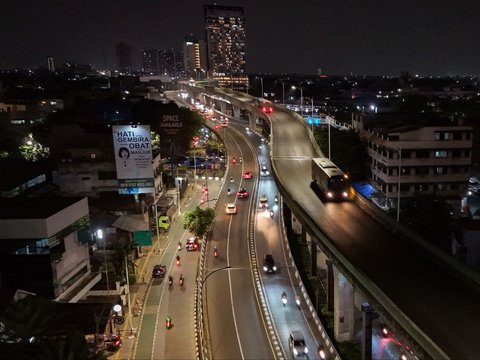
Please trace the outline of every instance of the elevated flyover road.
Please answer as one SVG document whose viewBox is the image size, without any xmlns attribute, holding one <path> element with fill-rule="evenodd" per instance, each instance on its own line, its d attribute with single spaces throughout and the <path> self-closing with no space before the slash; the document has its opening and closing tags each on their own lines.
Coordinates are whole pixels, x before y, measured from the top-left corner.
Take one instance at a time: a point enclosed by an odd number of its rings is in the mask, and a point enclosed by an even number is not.
<svg viewBox="0 0 480 360">
<path fill-rule="evenodd" d="M 353 269 L 351 279 L 370 296 L 377 296 L 374 300 L 380 305 L 391 310 L 392 320 L 404 327 L 406 320 L 409 328 L 404 331 L 415 332 L 423 339 L 413 339 L 428 352 L 425 340 L 431 339 L 432 348 L 439 347 L 438 353 L 452 359 L 480 359 L 480 346 L 475 339 L 480 332 L 480 292 L 476 285 L 460 280 L 451 269 L 402 239 L 393 232 L 372 218 L 353 202 L 335 203 L 323 203 L 310 188 L 311 177 L 310 162 L 312 157 L 320 155 L 311 140 L 307 126 L 289 112 L 277 108 L 269 115 L 272 125 L 271 157 L 276 178 L 286 193 L 286 200 L 291 208 L 298 207 L 302 212 L 303 222 L 314 227 L 311 231 L 323 233 L 327 247 L 331 247 L 333 254 L 338 253 L 343 269 Z M 369 293 L 374 287 L 376 291 Z"/>
</svg>

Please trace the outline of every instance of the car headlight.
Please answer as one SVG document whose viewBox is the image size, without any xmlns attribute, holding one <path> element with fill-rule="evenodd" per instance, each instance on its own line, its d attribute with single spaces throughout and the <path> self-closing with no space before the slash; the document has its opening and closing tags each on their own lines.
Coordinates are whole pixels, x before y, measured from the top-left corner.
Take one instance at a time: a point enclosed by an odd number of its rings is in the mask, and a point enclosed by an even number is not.
<svg viewBox="0 0 480 360">
<path fill-rule="evenodd" d="M 270 174 L 269 171 L 264 172 L 267 174 L 265 175 L 269 175 Z"/>
<path fill-rule="evenodd" d="M 275 266 L 273 266 L 273 270 L 276 271 L 277 269 L 277 267 Z"/>
<path fill-rule="evenodd" d="M 268 270 L 267 266 L 263 266 L 263 270 L 266 271 Z"/>
<path fill-rule="evenodd" d="M 333 198 L 333 196 L 332 192 L 327 192 L 326 196 L 327 194 L 327 197 L 332 198 Z"/>
<path fill-rule="evenodd" d="M 293 352 L 296 357 L 298 354 L 298 352 L 296 348 L 293 348 Z"/>
<path fill-rule="evenodd" d="M 348 197 L 348 193 L 347 192 L 344 192 L 342 193 L 343 197 L 346 197 L 344 198 Z"/>
<path fill-rule="evenodd" d="M 306 346 L 304 349 L 305 354 L 309 353 L 308 352 L 308 348 Z"/>
</svg>

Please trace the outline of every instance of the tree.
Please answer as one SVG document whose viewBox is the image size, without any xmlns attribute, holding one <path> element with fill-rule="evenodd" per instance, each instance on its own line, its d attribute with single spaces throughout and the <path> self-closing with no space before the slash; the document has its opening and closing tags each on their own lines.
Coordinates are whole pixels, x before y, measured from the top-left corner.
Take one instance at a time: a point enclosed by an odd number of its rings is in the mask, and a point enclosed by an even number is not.
<svg viewBox="0 0 480 360">
<path fill-rule="evenodd" d="M 58 303 L 31 296 L 29 296 L 19 301 L 10 303 L 0 318 L 0 358 L 19 358 L 20 353 L 22 359 L 60 359 L 78 360 L 89 359 L 105 359 L 101 354 L 95 354 L 95 349 L 90 348 L 85 339 L 85 335 L 78 330 L 74 321 L 65 321 L 57 310 Z"/>
<path fill-rule="evenodd" d="M 452 231 L 452 223 L 449 204 L 442 199 L 432 195 L 428 195 L 416 194 L 415 196 L 402 199 L 401 204 L 400 221 L 421 237 L 438 246 L 448 250 L 449 242 L 449 236 Z"/>
<path fill-rule="evenodd" d="M 215 212 L 212 208 L 202 209 L 199 207 L 197 207 L 193 210 L 187 211 L 184 216 L 183 221 L 184 228 L 188 229 L 191 233 L 197 237 L 201 237 L 205 235 L 215 216 Z"/>
<path fill-rule="evenodd" d="M 367 147 L 365 143 L 354 130 L 350 130 L 346 131 L 331 127 L 330 131 L 331 155 L 331 160 L 346 173 L 348 174 L 353 181 L 358 181 L 365 180 L 367 177 L 368 162 Z M 328 157 L 328 127 L 323 127 L 315 129 L 315 138 L 323 153 Z"/>
</svg>

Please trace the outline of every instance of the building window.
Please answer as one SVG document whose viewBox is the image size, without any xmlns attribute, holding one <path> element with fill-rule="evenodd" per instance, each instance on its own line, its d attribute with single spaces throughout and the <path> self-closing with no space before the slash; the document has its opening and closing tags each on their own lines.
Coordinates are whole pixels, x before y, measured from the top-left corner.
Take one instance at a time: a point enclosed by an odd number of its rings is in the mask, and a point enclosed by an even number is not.
<svg viewBox="0 0 480 360">
<path fill-rule="evenodd" d="M 90 155 L 91 159 L 96 159 L 96 154 L 95 153 L 91 153 Z"/>
<path fill-rule="evenodd" d="M 435 174 L 439 175 L 444 174 L 444 168 L 442 167 L 436 167 L 435 170 Z"/>
<path fill-rule="evenodd" d="M 435 132 L 435 140 L 449 140 L 453 137 L 452 136 L 450 133 L 446 132 Z"/>
<path fill-rule="evenodd" d="M 435 158 L 445 158 L 449 155 L 448 154 L 447 150 L 436 150 L 435 153 Z"/>
<path fill-rule="evenodd" d="M 428 159 L 429 157 L 429 151 L 427 150 L 417 150 L 416 154 L 416 158 L 423 159 Z"/>
<path fill-rule="evenodd" d="M 452 156 L 455 158 L 457 158 L 461 157 L 461 150 L 455 149 L 457 150 L 453 150 L 452 152 Z"/>
<path fill-rule="evenodd" d="M 90 180 L 90 177 L 82 177 L 82 180 L 86 180 L 84 181 Z"/>
</svg>

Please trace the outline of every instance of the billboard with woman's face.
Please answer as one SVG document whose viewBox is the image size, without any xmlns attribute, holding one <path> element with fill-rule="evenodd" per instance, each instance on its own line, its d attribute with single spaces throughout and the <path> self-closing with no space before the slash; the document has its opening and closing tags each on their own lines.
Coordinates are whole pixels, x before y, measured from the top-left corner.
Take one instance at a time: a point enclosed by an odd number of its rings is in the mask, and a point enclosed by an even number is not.
<svg viewBox="0 0 480 360">
<path fill-rule="evenodd" d="M 154 177 L 153 173 L 150 125 L 117 125 L 112 127 L 114 148 L 116 163 L 117 176 L 119 187 L 119 192 L 123 194 L 142 193 L 147 193 L 154 192 Z"/>
</svg>

